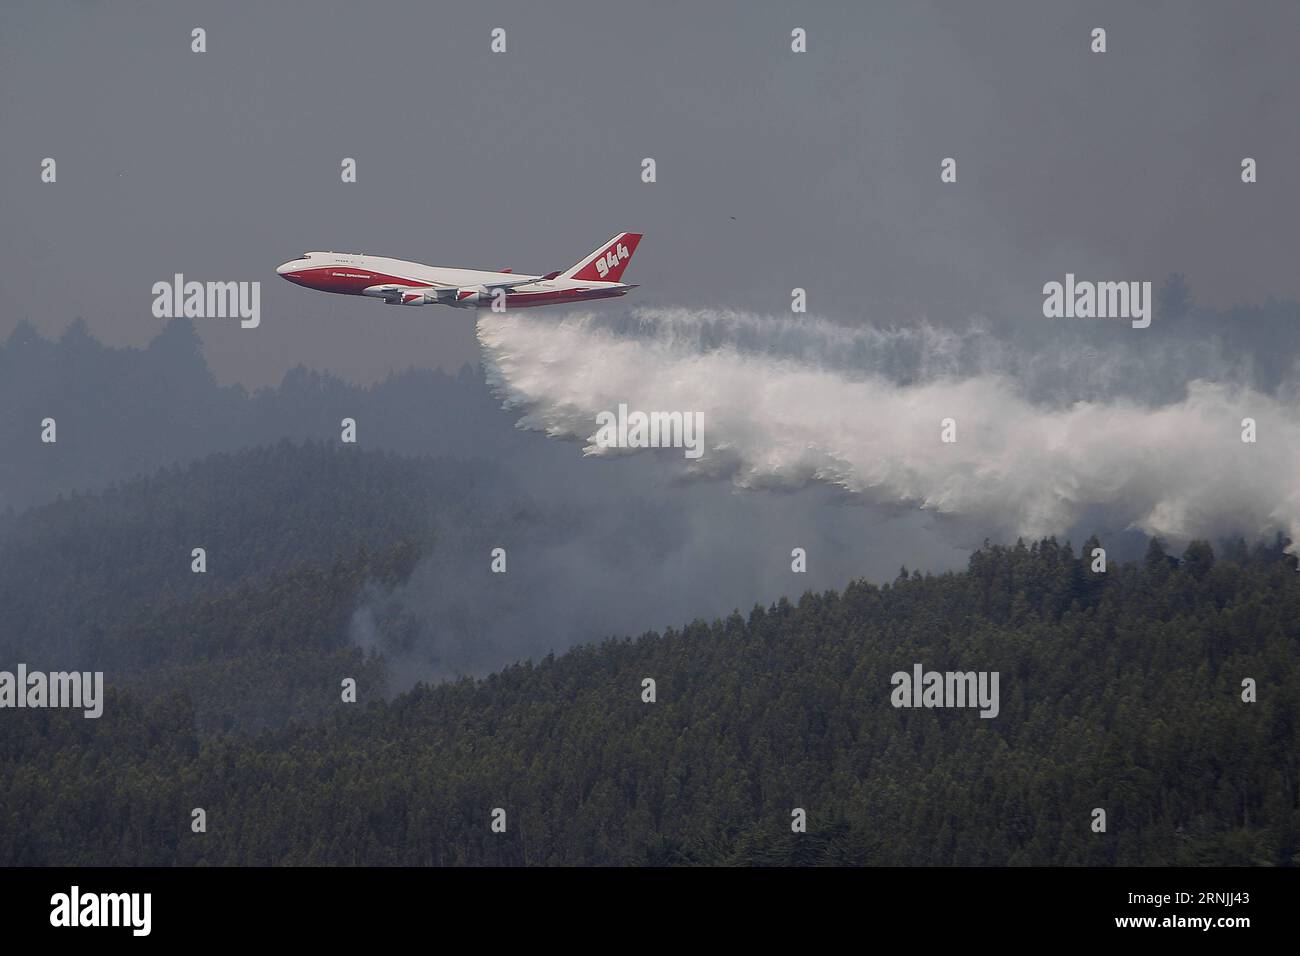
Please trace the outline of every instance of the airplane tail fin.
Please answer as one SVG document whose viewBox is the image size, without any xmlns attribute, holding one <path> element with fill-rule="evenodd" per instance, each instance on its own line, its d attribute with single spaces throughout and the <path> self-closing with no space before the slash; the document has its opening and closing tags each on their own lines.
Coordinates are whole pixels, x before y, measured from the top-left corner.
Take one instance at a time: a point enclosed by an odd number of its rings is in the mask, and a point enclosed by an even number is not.
<svg viewBox="0 0 1300 956">
<path fill-rule="evenodd" d="M 625 232 L 617 235 L 584 258 L 566 272 L 561 273 L 561 277 L 583 281 L 596 281 L 619 282 L 621 277 L 643 235 Z"/>
</svg>

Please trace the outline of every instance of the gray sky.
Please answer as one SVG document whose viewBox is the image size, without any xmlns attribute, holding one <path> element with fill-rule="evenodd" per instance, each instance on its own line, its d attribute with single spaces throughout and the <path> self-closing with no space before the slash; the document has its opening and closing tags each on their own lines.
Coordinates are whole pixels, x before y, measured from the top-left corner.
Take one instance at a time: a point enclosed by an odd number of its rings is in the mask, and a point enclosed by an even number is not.
<svg viewBox="0 0 1300 956">
<path fill-rule="evenodd" d="M 790 288 L 807 287 L 810 310 L 847 322 L 1037 313 L 1042 283 L 1065 274 L 1159 282 L 1168 271 L 1185 272 L 1200 303 L 1222 305 L 1297 295 L 1295 162 L 1300 155 L 1296 53 L 1300 3 L 762 3 L 474 3 L 451 9 L 427 2 L 82 3 L 7 1 L 0 11 L 0 256 L 0 340 L 24 317 L 52 336 L 79 315 L 104 342 L 141 345 L 158 331 L 149 287 L 178 271 L 195 280 L 263 280 L 261 329 L 241 331 L 236 320 L 200 320 L 209 359 L 222 381 L 269 384 L 300 362 L 365 382 L 407 365 L 457 365 L 477 358 L 472 313 L 440 308 L 402 309 L 299 289 L 275 277 L 274 265 L 311 248 L 360 251 L 444 265 L 541 272 L 566 267 L 619 229 L 647 233 L 626 278 L 644 286 L 620 303 L 694 304 L 788 314 Z M 939 183 L 939 160 L 958 158 L 958 184 Z M 1241 157 L 1258 159 L 1260 183 L 1239 182 Z M 1089 53 L 1089 31 L 1108 28 L 1109 53 Z M 790 29 L 808 29 L 809 53 L 790 53 Z M 359 183 L 340 183 L 342 157 L 358 159 Z M 489 30 L 507 29 L 508 53 L 489 52 Z M 208 53 L 190 53 L 190 29 L 207 29 Z M 58 160 L 58 183 L 39 181 L 44 156 Z M 639 181 L 644 156 L 658 161 L 658 183 Z"/>
</svg>

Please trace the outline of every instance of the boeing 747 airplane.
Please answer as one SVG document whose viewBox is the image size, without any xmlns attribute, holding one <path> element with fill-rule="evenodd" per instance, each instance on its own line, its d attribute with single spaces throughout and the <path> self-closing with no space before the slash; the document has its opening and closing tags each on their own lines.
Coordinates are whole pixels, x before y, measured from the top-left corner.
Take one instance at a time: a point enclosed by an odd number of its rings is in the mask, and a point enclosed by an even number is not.
<svg viewBox="0 0 1300 956">
<path fill-rule="evenodd" d="M 576 302 L 624 295 L 636 286 L 619 281 L 643 235 L 634 233 L 620 233 L 566 271 L 541 275 L 517 275 L 510 270 L 482 271 L 437 267 L 409 261 L 358 254 L 313 251 L 277 267 L 278 274 L 299 285 L 326 292 L 376 297 L 387 303 L 416 306 L 435 304 L 477 308 L 497 306 L 507 309 Z"/>
</svg>

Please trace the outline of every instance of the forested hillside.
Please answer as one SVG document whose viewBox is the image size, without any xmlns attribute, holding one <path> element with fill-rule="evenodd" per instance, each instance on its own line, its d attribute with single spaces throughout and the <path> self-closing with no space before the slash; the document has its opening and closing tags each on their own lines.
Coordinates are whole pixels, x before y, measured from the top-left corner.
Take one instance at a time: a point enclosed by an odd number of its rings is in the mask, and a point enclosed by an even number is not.
<svg viewBox="0 0 1300 956">
<path fill-rule="evenodd" d="M 1300 861 L 1300 595 L 1295 562 L 1279 546 L 1190 546 L 1180 561 L 1153 545 L 1145 560 L 1096 574 L 1067 547 L 1047 542 L 981 549 L 963 574 L 904 574 L 883 587 L 863 582 L 708 623 L 588 646 L 476 680 L 420 687 L 387 703 L 371 693 L 348 705 L 328 686 L 334 716 L 319 726 L 291 726 L 257 735 L 200 734 L 189 700 L 115 692 L 98 722 L 50 711 L 9 713 L 0 748 L 0 864 L 149 864 L 822 863 L 907 864 L 1294 864 Z M 889 676 L 918 662 L 928 668 L 1001 672 L 1001 713 L 989 720 L 970 709 L 894 709 Z M 304 593 L 259 640 L 274 642 L 314 609 Z M 207 810 L 208 833 L 189 830 L 194 807 Z M 808 813 L 808 833 L 791 832 L 791 810 Z M 1091 832 L 1092 810 L 1106 809 L 1107 832 Z M 507 832 L 491 832 L 490 814 L 505 809 Z M 1258 702 L 1241 700 L 1245 678 L 1258 682 Z M 657 682 L 657 702 L 642 702 L 642 680 Z"/>
<path fill-rule="evenodd" d="M 441 534 L 492 527 L 482 489 L 501 485 L 502 477 L 487 464 L 410 459 L 349 446 L 285 443 L 215 456 L 90 495 L 75 495 L 0 521 L 0 668 L 23 662 L 33 669 L 103 670 L 109 683 L 153 694 L 184 691 L 194 704 L 201 728 L 262 728 L 320 716 L 327 708 L 322 691 L 338 687 L 341 674 L 350 674 L 376 694 L 385 686 L 384 668 L 349 641 L 349 621 L 367 587 L 389 587 L 404 579 Z M 206 572 L 192 571 L 192 549 L 206 551 Z"/>
</svg>

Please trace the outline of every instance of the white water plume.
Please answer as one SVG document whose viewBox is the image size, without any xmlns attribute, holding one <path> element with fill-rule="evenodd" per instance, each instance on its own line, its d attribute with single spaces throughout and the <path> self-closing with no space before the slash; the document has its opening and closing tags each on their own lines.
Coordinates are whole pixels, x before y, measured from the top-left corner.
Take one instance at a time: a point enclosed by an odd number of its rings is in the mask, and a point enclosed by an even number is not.
<svg viewBox="0 0 1300 956">
<path fill-rule="evenodd" d="M 770 318 L 740 313 L 644 309 L 616 319 L 589 314 L 540 319 L 528 313 L 484 314 L 477 327 L 491 383 L 508 406 L 522 413 L 519 426 L 586 443 L 583 453 L 597 457 L 630 452 L 595 445 L 596 414 L 625 404 L 633 410 L 703 412 L 705 454 L 699 461 L 682 460 L 680 449 L 639 453 L 674 457 L 685 476 L 730 480 L 737 488 L 791 490 L 816 482 L 834 485 L 867 504 L 918 507 L 958 521 L 978 534 L 1003 537 L 1061 534 L 1085 517 L 1113 529 L 1133 528 L 1173 540 L 1241 533 L 1248 538 L 1295 527 L 1300 513 L 1300 407 L 1287 389 L 1273 396 L 1239 383 L 1201 378 L 1186 382 L 1177 400 L 1156 404 L 1108 390 L 1127 357 L 1120 346 L 1078 359 L 1028 354 L 976 325 L 971 330 L 851 328 L 813 317 Z M 1046 374 L 1093 396 L 1083 401 L 1043 400 L 1032 385 Z M 956 442 L 941 442 L 941 422 L 955 420 Z M 1256 421 L 1257 442 L 1241 441 L 1245 418 Z M 1205 372 L 1214 364 L 1203 355 L 1186 363 Z M 1126 368 L 1128 377 L 1142 374 L 1139 362 Z"/>
</svg>

